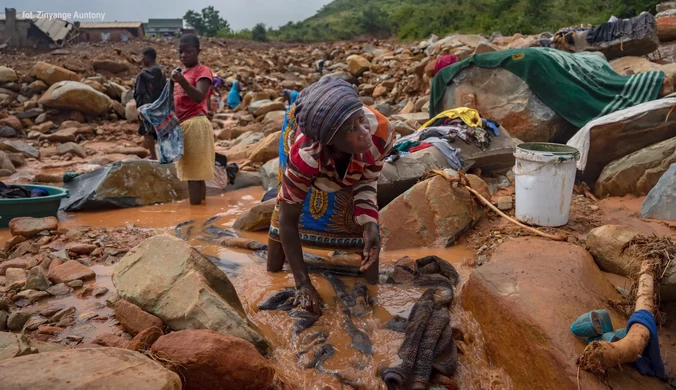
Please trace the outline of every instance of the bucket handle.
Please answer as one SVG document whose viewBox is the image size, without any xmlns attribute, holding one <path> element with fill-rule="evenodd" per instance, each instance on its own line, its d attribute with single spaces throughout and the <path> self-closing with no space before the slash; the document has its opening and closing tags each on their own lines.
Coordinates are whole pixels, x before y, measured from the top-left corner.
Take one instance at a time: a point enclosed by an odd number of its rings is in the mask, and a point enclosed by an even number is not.
<svg viewBox="0 0 676 390">
<path fill-rule="evenodd" d="M 540 165 L 540 166 L 528 172 L 522 173 L 518 173 L 513 169 L 515 176 L 524 176 L 531 175 L 546 167 L 550 165 L 553 165 L 559 163 L 558 161 L 550 161 Z"/>
</svg>

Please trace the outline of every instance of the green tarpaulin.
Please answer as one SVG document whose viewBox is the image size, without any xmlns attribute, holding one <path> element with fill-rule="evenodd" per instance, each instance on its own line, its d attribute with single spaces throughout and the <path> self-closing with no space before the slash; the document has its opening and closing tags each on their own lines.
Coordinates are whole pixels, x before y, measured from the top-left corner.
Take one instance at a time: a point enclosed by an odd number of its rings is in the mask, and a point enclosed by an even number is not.
<svg viewBox="0 0 676 390">
<path fill-rule="evenodd" d="M 533 93 L 555 112 L 572 124 L 581 128 L 595 118 L 642 103 L 656 99 L 663 83 L 664 73 L 660 71 L 647 72 L 628 76 L 619 76 L 603 58 L 595 54 L 587 53 L 573 54 L 549 48 L 528 48 L 501 51 L 474 55 L 465 60 L 442 69 L 433 80 L 431 94 L 431 103 L 429 107 L 430 119 L 440 113 L 438 109 L 447 87 L 454 77 L 470 65 L 486 68 L 495 68 L 500 67 L 513 73 L 526 82 Z"/>
</svg>

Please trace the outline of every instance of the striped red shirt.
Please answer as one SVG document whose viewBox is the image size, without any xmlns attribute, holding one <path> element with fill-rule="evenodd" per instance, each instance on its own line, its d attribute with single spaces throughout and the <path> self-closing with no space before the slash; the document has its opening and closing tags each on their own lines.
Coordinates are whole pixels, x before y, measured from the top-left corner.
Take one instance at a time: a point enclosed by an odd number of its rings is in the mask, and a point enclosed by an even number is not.
<svg viewBox="0 0 676 390">
<path fill-rule="evenodd" d="M 343 188 L 352 187 L 355 203 L 355 219 L 358 224 L 363 225 L 369 222 L 378 223 L 377 186 L 377 180 L 384 164 L 384 160 L 390 152 L 393 144 L 394 131 L 386 118 L 373 108 L 364 105 L 365 127 L 371 131 L 373 144 L 367 152 L 352 155 L 344 177 L 339 177 L 335 164 L 328 150 L 322 146 L 319 142 L 306 137 L 301 131 L 297 131 L 296 137 L 289 149 L 288 162 L 282 178 L 282 188 L 278 195 L 278 200 L 293 204 L 303 203 L 312 185 L 320 190 L 327 192 L 335 192 Z"/>
</svg>

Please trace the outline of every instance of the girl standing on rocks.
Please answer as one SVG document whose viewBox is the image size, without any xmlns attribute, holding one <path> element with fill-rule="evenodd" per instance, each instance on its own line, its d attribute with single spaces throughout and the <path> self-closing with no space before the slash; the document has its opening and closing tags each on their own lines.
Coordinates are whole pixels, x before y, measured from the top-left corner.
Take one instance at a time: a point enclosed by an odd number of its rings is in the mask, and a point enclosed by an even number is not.
<svg viewBox="0 0 676 390">
<path fill-rule="evenodd" d="M 181 36 L 178 48 L 180 59 L 185 68 L 172 71 L 171 78 L 174 83 L 174 98 L 176 113 L 184 133 L 184 156 L 176 163 L 179 180 L 188 181 L 190 201 L 191 205 L 200 205 L 206 198 L 206 189 L 205 180 L 212 180 L 214 176 L 215 150 L 212 125 L 207 116 L 208 109 L 207 104 L 210 88 L 213 82 L 213 76 L 210 68 L 199 63 L 200 42 L 196 35 L 189 34 Z"/>
<path fill-rule="evenodd" d="M 267 266 L 269 272 L 281 272 L 285 260 L 289 262 L 296 284 L 296 303 L 306 310 L 321 314 L 322 299 L 311 283 L 303 258 L 302 246 L 329 250 L 357 252 L 362 254 L 361 270 L 369 283 L 377 284 L 380 241 L 378 224 L 377 181 L 386 157 L 391 150 L 394 132 L 386 118 L 374 109 L 364 106 L 357 93 L 349 83 L 335 78 L 324 78 L 301 92 L 296 103 L 289 108 L 280 140 L 280 168 L 278 187 L 278 201 L 271 220 Z"/>
</svg>

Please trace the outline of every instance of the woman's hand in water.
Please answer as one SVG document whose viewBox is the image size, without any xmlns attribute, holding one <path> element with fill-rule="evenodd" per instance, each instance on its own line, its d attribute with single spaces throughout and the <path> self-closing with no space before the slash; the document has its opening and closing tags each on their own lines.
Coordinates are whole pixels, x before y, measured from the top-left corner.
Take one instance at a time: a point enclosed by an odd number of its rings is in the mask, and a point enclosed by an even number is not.
<svg viewBox="0 0 676 390">
<path fill-rule="evenodd" d="M 377 224 L 372 222 L 364 225 L 363 228 L 363 236 L 365 244 L 360 271 L 364 272 L 369 269 L 372 265 L 378 261 L 380 250 L 380 241 L 379 230 Z"/>
<path fill-rule="evenodd" d="M 307 311 L 311 312 L 317 315 L 321 316 L 322 312 L 321 307 L 322 309 L 323 301 L 322 299 L 312 284 L 308 284 L 297 287 L 294 303 L 294 305 L 299 305 L 303 309 Z"/>
</svg>

